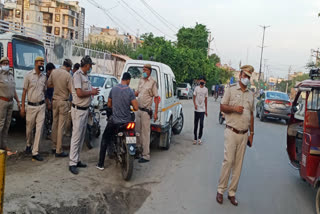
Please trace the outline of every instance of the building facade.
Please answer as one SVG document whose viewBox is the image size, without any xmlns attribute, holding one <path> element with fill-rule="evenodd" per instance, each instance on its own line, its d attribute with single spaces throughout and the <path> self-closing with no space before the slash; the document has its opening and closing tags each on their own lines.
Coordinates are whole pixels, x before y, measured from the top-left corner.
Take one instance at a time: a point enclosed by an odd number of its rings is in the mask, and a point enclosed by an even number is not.
<svg viewBox="0 0 320 214">
<path fill-rule="evenodd" d="M 84 40 L 85 10 L 85 9 L 80 7 L 78 1 L 49 0 L 15 0 L 6 0 L 4 4 L 4 8 L 9 11 L 9 15 L 4 17 L 4 20 L 13 22 L 19 25 L 23 22 L 23 26 L 31 28 L 38 32 L 45 32 L 63 38 L 73 40 L 76 42 L 82 43 Z M 24 2 L 24 7 L 22 7 L 22 2 Z"/>
</svg>

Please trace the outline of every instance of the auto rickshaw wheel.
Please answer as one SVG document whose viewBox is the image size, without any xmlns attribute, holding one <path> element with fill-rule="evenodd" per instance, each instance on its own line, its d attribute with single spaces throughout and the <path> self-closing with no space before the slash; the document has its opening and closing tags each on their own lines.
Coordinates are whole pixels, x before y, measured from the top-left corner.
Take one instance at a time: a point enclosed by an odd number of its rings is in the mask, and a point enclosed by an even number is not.
<svg viewBox="0 0 320 214">
<path fill-rule="evenodd" d="M 316 205 L 316 213 L 319 214 L 320 214 L 320 187 L 318 187 L 315 201 Z"/>
</svg>

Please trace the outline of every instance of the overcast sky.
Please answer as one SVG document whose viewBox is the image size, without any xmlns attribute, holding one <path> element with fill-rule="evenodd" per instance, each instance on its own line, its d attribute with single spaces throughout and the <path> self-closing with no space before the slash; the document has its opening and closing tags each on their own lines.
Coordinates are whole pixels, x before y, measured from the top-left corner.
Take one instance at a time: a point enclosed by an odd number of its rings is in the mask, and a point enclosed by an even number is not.
<svg viewBox="0 0 320 214">
<path fill-rule="evenodd" d="M 270 75 L 277 77 L 284 77 L 288 74 L 289 66 L 292 65 L 292 71 L 305 71 L 304 66 L 310 59 L 311 49 L 316 49 L 320 47 L 320 19 L 317 15 L 320 11 L 320 0 L 205 0 L 143 0 L 152 8 L 171 23 L 165 25 L 147 9 L 142 0 L 95 0 L 101 7 L 108 9 L 107 13 L 112 16 L 113 21 L 101 10 L 89 3 L 93 0 L 80 0 L 80 5 L 86 8 L 86 27 L 93 25 L 103 27 L 119 28 L 120 32 L 128 32 L 132 34 L 151 32 L 158 36 L 164 36 L 168 39 L 174 40 L 177 31 L 176 27 L 193 27 L 196 22 L 206 25 L 211 32 L 214 39 L 211 45 L 211 53 L 215 53 L 221 57 L 223 63 L 231 64 L 234 68 L 238 68 L 241 60 L 242 64 L 252 64 L 258 72 L 259 68 L 260 50 L 262 35 L 262 29 L 259 25 L 272 26 L 266 29 L 264 58 Z"/>
</svg>

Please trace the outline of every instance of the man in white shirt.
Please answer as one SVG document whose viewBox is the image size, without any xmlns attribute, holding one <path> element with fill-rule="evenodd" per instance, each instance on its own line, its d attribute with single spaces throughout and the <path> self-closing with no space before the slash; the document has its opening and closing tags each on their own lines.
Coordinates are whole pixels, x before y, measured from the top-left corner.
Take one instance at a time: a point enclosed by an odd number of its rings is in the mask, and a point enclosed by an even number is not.
<svg viewBox="0 0 320 214">
<path fill-rule="evenodd" d="M 208 90 L 205 86 L 206 80 L 203 76 L 199 78 L 199 81 L 200 85 L 195 88 L 193 97 L 193 101 L 195 109 L 194 124 L 194 140 L 193 144 L 196 145 L 197 143 L 200 145 L 202 144 L 201 137 L 202 139 L 203 129 L 204 118 L 205 114 L 207 117 L 207 106 Z M 198 126 L 200 120 L 200 124 L 199 135 L 198 132 Z"/>
</svg>

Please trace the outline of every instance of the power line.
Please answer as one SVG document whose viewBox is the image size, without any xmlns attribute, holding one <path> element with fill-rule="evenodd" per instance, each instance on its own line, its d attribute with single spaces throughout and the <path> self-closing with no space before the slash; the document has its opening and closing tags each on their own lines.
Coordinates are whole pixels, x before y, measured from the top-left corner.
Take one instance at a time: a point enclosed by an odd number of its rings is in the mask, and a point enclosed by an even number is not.
<svg viewBox="0 0 320 214">
<path fill-rule="evenodd" d="M 121 0 L 124 4 L 138 16 L 147 23 L 154 28 L 163 34 L 173 39 L 175 39 L 175 38 L 163 32 L 162 30 L 155 26 L 151 23 L 138 13 L 127 3 L 123 0 Z"/>
<path fill-rule="evenodd" d="M 119 26 L 119 28 L 121 28 L 125 33 L 126 29 L 128 29 L 133 32 L 135 31 L 131 29 L 129 29 L 131 28 L 127 26 L 127 25 L 123 23 L 115 17 L 112 18 L 112 17 L 108 12 L 109 9 L 105 9 L 104 7 L 100 5 L 94 0 L 87 0 L 88 2 L 102 11 L 114 24 Z M 117 21 L 115 20 L 116 18 L 117 20 Z M 110 9 L 112 9 L 111 7 Z"/>
<path fill-rule="evenodd" d="M 163 17 L 155 10 L 146 2 L 144 0 L 140 0 L 151 12 L 152 13 L 166 26 L 172 31 L 175 33 L 177 32 L 175 31 L 179 29 L 176 27 L 168 21 Z M 173 29 L 169 26 L 171 26 L 176 29 L 176 30 Z"/>
</svg>

